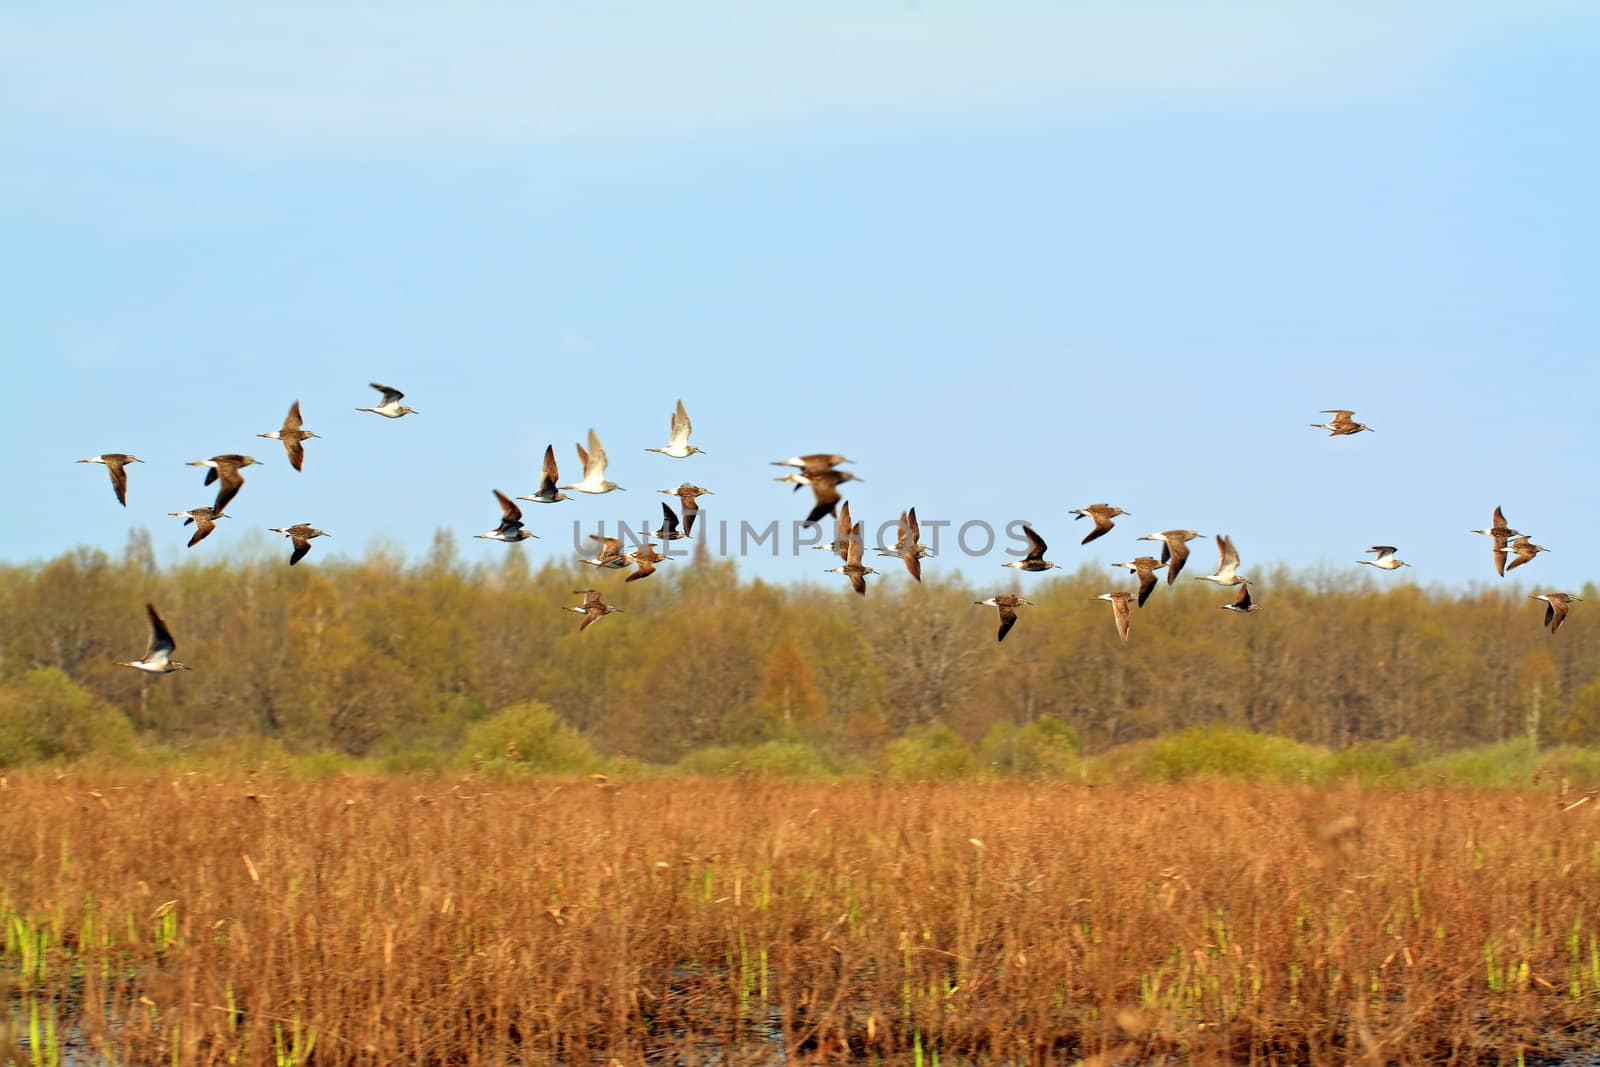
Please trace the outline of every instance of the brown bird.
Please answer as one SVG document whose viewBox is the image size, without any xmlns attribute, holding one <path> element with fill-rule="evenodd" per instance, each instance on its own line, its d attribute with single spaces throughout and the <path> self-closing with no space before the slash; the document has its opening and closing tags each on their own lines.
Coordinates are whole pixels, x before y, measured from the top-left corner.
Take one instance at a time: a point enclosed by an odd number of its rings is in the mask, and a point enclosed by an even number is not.
<svg viewBox="0 0 1600 1067">
<path fill-rule="evenodd" d="M 1161 562 L 1168 565 L 1167 582 L 1171 586 L 1183 568 L 1190 554 L 1187 542 L 1203 535 L 1193 530 L 1170 530 L 1143 536 L 1140 540 L 1160 541 L 1162 543 Z"/>
<path fill-rule="evenodd" d="M 1114 507 L 1099 502 L 1080 509 L 1071 509 L 1077 520 L 1088 517 L 1093 519 L 1094 529 L 1079 543 L 1086 544 L 1102 536 L 1113 528 L 1114 524 L 1112 520 L 1118 515 L 1129 514 L 1119 507 Z"/>
<path fill-rule="evenodd" d="M 1095 599 L 1109 601 L 1112 606 L 1115 623 L 1121 640 L 1125 642 L 1129 639 L 1130 620 L 1130 612 L 1129 603 L 1134 594 L 1124 591 L 1099 594 Z"/>
<path fill-rule="evenodd" d="M 1250 583 L 1246 581 L 1240 585 L 1238 595 L 1232 603 L 1217 605 L 1218 609 L 1239 613 L 1249 613 L 1258 609 L 1253 605 L 1250 590 Z"/>
<path fill-rule="evenodd" d="M 475 538 L 496 540 L 513 543 L 539 536 L 524 529 L 521 509 L 500 490 L 494 488 L 493 493 L 500 505 L 502 512 L 502 520 L 495 530 L 475 535 Z"/>
<path fill-rule="evenodd" d="M 820 550 L 835 553 L 843 562 L 848 560 L 848 547 L 853 528 L 849 502 L 843 501 L 835 518 L 835 535 L 832 541 L 812 546 L 813 550 Z"/>
<path fill-rule="evenodd" d="M 668 556 L 658 553 L 654 544 L 647 542 L 631 552 L 626 554 L 626 559 L 635 565 L 635 571 L 626 578 L 627 583 L 647 577 L 655 572 L 655 564 L 668 560 Z"/>
<path fill-rule="evenodd" d="M 1371 431 L 1371 427 L 1353 420 L 1354 411 L 1347 409 L 1325 409 L 1322 413 L 1333 415 L 1333 419 L 1323 424 L 1310 424 L 1315 428 L 1321 428 L 1330 430 L 1330 436 L 1349 435 L 1358 433 L 1364 430 Z"/>
<path fill-rule="evenodd" d="M 212 507 L 199 507 L 186 511 L 167 513 L 171 516 L 185 518 L 184 526 L 194 524 L 196 529 L 186 546 L 191 548 L 204 539 L 213 531 L 217 520 L 229 516 L 214 514 Z"/>
<path fill-rule="evenodd" d="M 375 407 L 358 408 L 355 410 L 375 413 L 391 419 L 396 419 L 410 413 L 419 413 L 415 409 L 399 404 L 405 394 L 395 388 L 372 381 L 369 386 L 381 393 L 381 402 Z"/>
<path fill-rule="evenodd" d="M 1501 506 L 1494 508 L 1492 525 L 1484 529 L 1469 531 L 1474 533 L 1489 536 L 1492 540 L 1492 555 L 1497 574 L 1503 577 L 1506 569 L 1507 547 L 1510 539 L 1519 535 L 1520 531 L 1511 528 L 1507 525 Z"/>
<path fill-rule="evenodd" d="M 299 562 L 310 550 L 310 541 L 316 537 L 331 536 L 324 531 L 316 529 L 305 523 L 300 523 L 287 528 L 269 528 L 274 532 L 278 532 L 289 537 L 292 542 L 292 553 L 289 561 L 291 566 Z"/>
<path fill-rule="evenodd" d="M 820 469 L 808 471 L 801 471 L 774 480 L 793 483 L 797 492 L 800 485 L 809 486 L 814 494 L 815 504 L 805 521 L 809 523 L 818 521 L 825 516 L 835 514 L 841 495 L 838 486 L 845 481 L 860 480 L 853 472 L 830 469 Z"/>
<path fill-rule="evenodd" d="M 1111 564 L 1110 566 L 1124 568 L 1138 576 L 1140 581 L 1137 599 L 1138 606 L 1142 607 L 1158 583 L 1155 572 L 1161 565 L 1159 561 L 1149 556 L 1141 556 L 1131 561 Z"/>
<path fill-rule="evenodd" d="M 187 465 L 200 466 L 209 468 L 204 484 L 208 486 L 220 480 L 217 496 L 211 508 L 214 516 L 220 516 L 244 484 L 244 480 L 240 472 L 241 468 L 260 463 L 254 457 L 237 454 L 224 454 L 197 461 L 190 461 Z"/>
<path fill-rule="evenodd" d="M 699 506 L 697 500 L 700 495 L 714 495 L 711 490 L 696 486 L 685 482 L 675 489 L 657 491 L 662 494 L 676 496 L 680 499 L 684 536 L 691 536 L 695 522 L 698 517 Z"/>
<path fill-rule="evenodd" d="M 686 530 L 681 530 L 679 518 L 666 503 L 662 501 L 663 523 L 661 528 L 653 532 L 653 535 L 666 541 L 684 539 L 690 536 Z"/>
<path fill-rule="evenodd" d="M 1530 536 L 1525 535 L 1516 537 L 1508 545 L 1509 552 L 1514 555 L 1515 559 L 1507 565 L 1506 569 L 1511 570 L 1531 561 L 1540 553 L 1550 550 L 1531 542 Z"/>
<path fill-rule="evenodd" d="M 928 547 L 919 543 L 920 528 L 914 507 L 902 513 L 897 525 L 897 541 L 892 549 L 878 548 L 878 555 L 889 557 L 899 557 L 904 561 L 908 571 L 917 581 L 921 581 L 921 559 L 933 555 Z"/>
<path fill-rule="evenodd" d="M 1398 550 L 1393 546 L 1380 545 L 1369 548 L 1369 552 L 1375 553 L 1375 560 L 1359 560 L 1354 562 L 1358 564 L 1371 565 L 1379 569 L 1388 570 L 1394 570 L 1411 564 L 1397 558 L 1396 554 Z"/>
<path fill-rule="evenodd" d="M 856 594 L 865 595 L 866 591 L 865 575 L 877 573 L 873 568 L 861 565 L 864 546 L 864 524 L 859 522 L 854 525 L 845 544 L 843 554 L 845 561 L 841 567 L 827 569 L 825 573 L 843 574 L 848 577 Z"/>
<path fill-rule="evenodd" d="M 1220 557 L 1218 570 L 1211 576 L 1195 576 L 1195 580 L 1204 580 L 1226 586 L 1244 584 L 1247 580 L 1235 573 L 1240 561 L 1240 557 L 1230 538 L 1219 534 L 1216 538 Z"/>
<path fill-rule="evenodd" d="M 120 504 L 126 507 L 127 474 L 125 469 L 127 464 L 142 462 L 139 458 L 130 454 L 114 453 L 104 453 L 76 461 L 80 463 L 98 463 L 106 466 L 114 492 Z"/>
<path fill-rule="evenodd" d="M 973 603 L 983 606 L 992 606 L 998 609 L 999 623 L 997 642 L 1002 641 L 1017 620 L 1016 606 L 1025 604 L 1032 606 L 1033 602 L 1028 601 L 1016 594 L 1000 594 Z"/>
<path fill-rule="evenodd" d="M 686 458 L 693 454 L 705 451 L 688 443 L 692 430 L 692 425 L 682 400 L 679 398 L 670 422 L 669 445 L 663 448 L 647 448 L 646 451 L 656 452 L 675 458 Z"/>
<path fill-rule="evenodd" d="M 841 464 L 854 462 L 839 454 L 823 454 L 819 453 L 792 457 L 781 461 L 773 461 L 771 465 L 795 467 L 806 473 L 829 470 Z"/>
<path fill-rule="evenodd" d="M 621 539 L 596 535 L 589 535 L 589 540 L 599 542 L 602 547 L 595 558 L 581 560 L 580 562 L 606 569 L 622 569 L 628 566 L 628 560 L 621 550 Z"/>
<path fill-rule="evenodd" d="M 1580 602 L 1582 598 L 1574 594 L 1555 592 L 1531 596 L 1530 598 L 1545 602 L 1546 606 L 1544 625 L 1549 628 L 1552 634 L 1559 630 L 1568 613 L 1571 603 Z"/>
<path fill-rule="evenodd" d="M 573 590 L 576 595 L 583 595 L 585 599 L 582 606 L 564 608 L 564 610 L 584 615 L 585 617 L 579 628 L 580 633 L 604 616 L 614 612 L 621 612 L 622 609 L 604 602 L 599 591 L 593 589 Z"/>
<path fill-rule="evenodd" d="M 1056 567 L 1055 563 L 1043 560 L 1043 556 L 1047 548 L 1047 544 L 1031 527 L 1024 525 L 1022 528 L 1030 549 L 1022 559 L 1004 562 L 1001 566 L 1029 572 L 1043 571 Z"/>
<path fill-rule="evenodd" d="M 138 661 L 118 661 L 116 665 L 130 667 L 150 674 L 163 674 L 194 669 L 170 658 L 177 647 L 168 628 L 152 604 L 147 603 L 147 613 L 150 631 L 150 638 L 145 655 Z"/>
<path fill-rule="evenodd" d="M 302 429 L 303 422 L 298 399 L 291 405 L 280 429 L 256 436 L 281 441 L 284 446 L 291 466 L 298 471 L 302 470 L 304 455 L 303 440 L 319 437 L 316 433 Z"/>
<path fill-rule="evenodd" d="M 552 445 L 548 445 L 543 459 L 540 484 L 537 491 L 530 495 L 521 495 L 517 499 L 543 503 L 553 503 L 573 499 L 559 489 L 556 483 L 559 476 L 558 466 Z"/>
</svg>

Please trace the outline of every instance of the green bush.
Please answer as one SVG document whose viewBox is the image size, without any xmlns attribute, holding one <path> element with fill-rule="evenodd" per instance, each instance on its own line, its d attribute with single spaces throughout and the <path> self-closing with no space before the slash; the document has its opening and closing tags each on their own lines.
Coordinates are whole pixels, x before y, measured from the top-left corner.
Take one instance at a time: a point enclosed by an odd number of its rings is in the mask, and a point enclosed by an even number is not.
<svg viewBox="0 0 1600 1067">
<path fill-rule="evenodd" d="M 1072 726 L 1052 715 L 1045 715 L 1025 725 L 998 724 L 989 731 L 980 746 L 981 758 L 987 767 L 999 774 L 1049 777 L 1080 777 L 1083 772 L 1080 737 Z"/>
<path fill-rule="evenodd" d="M 494 772 L 549 774 L 570 774 L 592 769 L 600 762 L 590 744 L 543 703 L 531 701 L 509 707 L 474 725 L 468 732 L 460 750 L 462 759 L 479 761 L 485 771 Z"/>
<path fill-rule="evenodd" d="M 1497 743 L 1442 754 L 1416 765 L 1411 776 L 1417 784 L 1447 784 L 1490 787 L 1529 786 L 1536 782 L 1541 761 L 1539 750 L 1530 739 L 1523 737 Z"/>
<path fill-rule="evenodd" d="M 66 673 L 54 667 L 39 667 L 0 687 L 0 767 L 45 761 L 82 759 L 91 756 L 115 759 L 127 758 L 138 748 L 133 729 L 124 714 L 74 682 Z"/>
<path fill-rule="evenodd" d="M 789 741 L 769 741 L 755 746 L 711 746 L 691 751 L 675 767 L 680 773 L 709 777 L 744 775 L 771 778 L 799 779 L 828 777 L 834 772 L 808 744 Z"/>
<path fill-rule="evenodd" d="M 905 735 L 890 742 L 885 748 L 879 762 L 879 770 L 887 777 L 898 780 L 938 780 L 959 778 L 971 775 L 977 766 L 973 754 L 950 728 L 942 724 L 930 724 L 911 728 Z"/>
<path fill-rule="evenodd" d="M 1307 781 L 1319 777 L 1327 754 L 1324 750 L 1279 737 L 1256 733 L 1230 726 L 1214 725 L 1188 728 L 1152 741 L 1130 768 L 1140 780 L 1155 782 L 1176 782 L 1198 777 L 1213 777 L 1233 780 L 1279 782 Z"/>
<path fill-rule="evenodd" d="M 1424 755 L 1420 746 L 1409 737 L 1401 737 L 1386 741 L 1363 741 L 1333 753 L 1323 762 L 1321 777 L 1338 780 L 1353 779 L 1364 785 L 1399 782 L 1408 779 L 1410 770 L 1422 760 Z"/>
</svg>

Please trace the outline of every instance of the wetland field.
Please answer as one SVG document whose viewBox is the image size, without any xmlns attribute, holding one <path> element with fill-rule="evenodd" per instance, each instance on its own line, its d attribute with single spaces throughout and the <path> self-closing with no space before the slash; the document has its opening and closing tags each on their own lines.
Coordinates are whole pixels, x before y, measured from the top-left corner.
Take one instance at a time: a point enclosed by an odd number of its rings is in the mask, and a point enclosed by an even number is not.
<svg viewBox="0 0 1600 1067">
<path fill-rule="evenodd" d="M 10 776 L 0 791 L 0 974 L 11 1010 L 0 1044 L 13 1062 L 85 1064 L 532 1064 L 1555 1063 L 1600 1041 L 1600 805 L 1558 790 L 1372 789 L 1203 783 L 1139 787 L 1052 784 L 569 780 L 527 783 L 349 778 L 324 781 L 197 775 L 116 780 L 38 771 Z"/>
</svg>

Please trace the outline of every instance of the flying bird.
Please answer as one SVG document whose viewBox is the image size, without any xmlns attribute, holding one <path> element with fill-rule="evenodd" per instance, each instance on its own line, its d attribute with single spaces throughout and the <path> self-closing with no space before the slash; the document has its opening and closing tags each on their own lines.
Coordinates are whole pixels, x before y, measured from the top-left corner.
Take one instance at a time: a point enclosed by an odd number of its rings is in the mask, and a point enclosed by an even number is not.
<svg viewBox="0 0 1600 1067">
<path fill-rule="evenodd" d="M 508 497 L 498 489 L 494 489 L 493 493 L 500 505 L 502 513 L 502 520 L 495 530 L 473 535 L 478 539 L 489 539 L 512 543 L 538 537 L 524 528 L 521 509 Z"/>
<path fill-rule="evenodd" d="M 588 433 L 588 450 L 581 444 L 575 445 L 583 475 L 578 482 L 560 487 L 566 489 L 592 494 L 602 494 L 624 488 L 605 479 L 607 457 L 604 447 L 595 431 L 592 427 Z"/>
<path fill-rule="evenodd" d="M 626 578 L 624 582 L 630 582 L 648 577 L 655 572 L 655 564 L 668 560 L 670 557 L 659 553 L 653 543 L 646 542 L 635 550 L 626 554 L 625 559 L 635 565 L 635 571 Z"/>
<path fill-rule="evenodd" d="M 609 613 L 622 611 L 622 609 L 604 602 L 600 591 L 592 589 L 573 590 L 575 595 L 581 595 L 585 598 L 582 606 L 566 607 L 565 610 L 586 616 L 579 627 L 579 633 Z"/>
<path fill-rule="evenodd" d="M 299 562 L 311 549 L 310 541 L 317 537 L 332 536 L 326 532 L 312 527 L 306 523 L 299 523 L 286 528 L 268 528 L 273 532 L 277 532 L 288 536 L 292 542 L 292 552 L 289 562 L 291 566 Z"/>
<path fill-rule="evenodd" d="M 595 558 L 579 560 L 587 564 L 606 569 L 622 569 L 628 566 L 628 560 L 621 550 L 621 539 L 592 534 L 588 538 L 601 544 L 601 549 Z"/>
<path fill-rule="evenodd" d="M 573 499 L 559 489 L 556 483 L 559 476 L 558 468 L 552 445 L 547 445 L 542 464 L 540 487 L 534 494 L 520 496 L 516 499 L 542 503 L 554 503 Z"/>
<path fill-rule="evenodd" d="M 863 523 L 857 522 L 852 529 L 843 550 L 844 562 L 842 566 L 828 569 L 824 573 L 844 574 L 848 577 L 855 592 L 861 595 L 866 593 L 865 575 L 877 573 L 873 568 L 861 565 L 864 546 Z"/>
<path fill-rule="evenodd" d="M 1096 503 L 1083 508 L 1070 510 L 1076 517 L 1074 521 L 1087 517 L 1092 518 L 1094 525 L 1093 530 L 1082 539 L 1081 544 L 1087 544 L 1109 532 L 1114 526 L 1113 518 L 1127 513 L 1121 507 L 1113 507 L 1103 503 Z"/>
<path fill-rule="evenodd" d="M 1533 595 L 1529 598 L 1545 602 L 1546 606 L 1544 625 L 1549 628 L 1552 634 L 1559 630 L 1568 613 L 1570 606 L 1573 602 L 1580 602 L 1582 598 L 1573 594 L 1557 592 Z"/>
<path fill-rule="evenodd" d="M 141 659 L 133 661 L 118 661 L 116 665 L 128 667 L 152 674 L 163 674 L 194 669 L 171 658 L 176 646 L 170 631 L 152 604 L 147 603 L 147 611 L 150 630 L 150 640 L 146 651 Z"/>
<path fill-rule="evenodd" d="M 405 394 L 390 386 L 372 382 L 370 387 L 381 392 L 381 403 L 372 407 L 359 407 L 355 410 L 375 413 L 390 419 L 396 419 L 410 413 L 419 413 L 413 408 L 399 404 Z"/>
<path fill-rule="evenodd" d="M 997 642 L 1004 640 L 1007 634 L 1017 621 L 1016 607 L 1020 605 L 1033 605 L 1033 602 L 1028 601 L 1016 594 L 999 594 L 973 603 L 977 605 L 994 607 L 998 609 L 999 623 Z"/>
<path fill-rule="evenodd" d="M 662 527 L 653 532 L 653 536 L 660 538 L 664 541 L 670 541 L 688 538 L 690 534 L 685 530 L 680 529 L 680 521 L 677 515 L 666 502 L 662 502 L 663 522 Z"/>
<path fill-rule="evenodd" d="M 1376 554 L 1375 560 L 1359 560 L 1355 563 L 1370 565 L 1383 570 L 1394 570 L 1411 564 L 1396 558 L 1397 549 L 1393 546 L 1372 546 L 1368 551 Z"/>
<path fill-rule="evenodd" d="M 667 490 L 658 490 L 660 494 L 677 496 L 680 500 L 684 533 L 686 537 L 691 535 L 698 515 L 699 507 L 697 500 L 700 495 L 714 495 L 711 490 L 683 482 L 677 489 Z"/>
<path fill-rule="evenodd" d="M 1470 531 L 1476 534 L 1490 536 L 1492 543 L 1492 556 L 1497 574 L 1503 577 L 1506 570 L 1507 549 L 1510 539 L 1519 535 L 1520 531 L 1509 527 L 1504 517 L 1502 507 L 1497 505 L 1493 513 L 1491 526 L 1483 529 Z"/>
<path fill-rule="evenodd" d="M 244 467 L 260 463 L 254 457 L 237 454 L 223 454 L 206 459 L 190 461 L 187 465 L 209 468 L 203 484 L 208 486 L 220 480 L 217 496 L 211 508 L 214 517 L 220 516 L 231 501 L 237 494 L 244 483 L 240 470 Z"/>
<path fill-rule="evenodd" d="M 189 510 L 167 513 L 173 517 L 184 517 L 186 526 L 194 523 L 196 529 L 186 546 L 191 548 L 204 539 L 214 530 L 216 520 L 227 517 L 226 515 L 214 514 L 212 507 L 200 507 Z"/>
<path fill-rule="evenodd" d="M 668 445 L 663 448 L 647 448 L 646 451 L 663 454 L 675 458 L 686 458 L 693 454 L 705 451 L 687 443 L 693 428 L 681 398 L 679 399 L 671 419 Z"/>
<path fill-rule="evenodd" d="M 1170 586 L 1182 570 L 1190 554 L 1187 542 L 1203 536 L 1194 530 L 1170 530 L 1143 536 L 1138 539 L 1162 542 L 1161 562 L 1168 565 L 1167 582 Z"/>
<path fill-rule="evenodd" d="M 1228 586 L 1243 584 L 1247 580 L 1235 573 L 1240 561 L 1240 557 L 1230 538 L 1223 535 L 1216 535 L 1220 559 L 1217 571 L 1210 576 L 1195 576 L 1195 580 L 1206 580 L 1219 585 Z"/>
<path fill-rule="evenodd" d="M 316 433 L 302 429 L 303 422 L 299 403 L 297 399 L 289 409 L 279 430 L 258 434 L 258 437 L 282 441 L 291 466 L 298 471 L 302 471 L 304 456 L 303 441 L 318 437 Z"/>
<path fill-rule="evenodd" d="M 838 486 L 845 481 L 860 480 L 853 472 L 826 468 L 807 471 L 803 470 L 774 480 L 793 483 L 797 492 L 800 485 L 809 486 L 814 493 L 815 503 L 805 522 L 809 523 L 816 522 L 825 516 L 834 514 L 841 498 Z"/>
<path fill-rule="evenodd" d="M 854 462 L 840 454 L 817 453 L 791 457 L 784 460 L 772 461 L 771 465 L 798 467 L 803 472 L 809 473 L 817 471 L 829 470 L 841 464 Z"/>
<path fill-rule="evenodd" d="M 914 507 L 902 513 L 897 524 L 897 540 L 892 549 L 878 548 L 878 554 L 887 557 L 898 557 L 903 560 L 908 571 L 917 581 L 921 581 L 921 559 L 934 555 L 928 547 L 919 543 L 920 528 Z"/>
<path fill-rule="evenodd" d="M 1217 605 L 1218 609 L 1239 613 L 1249 613 L 1254 611 L 1258 608 L 1253 604 L 1250 591 L 1250 583 L 1246 581 L 1240 585 L 1238 595 L 1232 603 Z"/>
<path fill-rule="evenodd" d="M 1371 427 L 1353 420 L 1354 411 L 1347 409 L 1325 409 L 1322 413 L 1333 415 L 1333 419 L 1326 423 L 1320 424 L 1310 424 L 1315 428 L 1320 428 L 1330 430 L 1330 436 L 1351 435 L 1365 430 L 1371 431 Z"/>
<path fill-rule="evenodd" d="M 842 561 L 848 561 L 848 547 L 853 528 L 849 502 L 843 501 L 835 518 L 835 535 L 832 541 L 812 546 L 813 550 L 829 551 L 839 556 Z"/>
<path fill-rule="evenodd" d="M 1127 642 L 1131 623 L 1129 603 L 1134 594 L 1124 591 L 1102 593 L 1093 599 L 1103 600 L 1111 603 L 1116 627 L 1122 641 Z"/>
<path fill-rule="evenodd" d="M 104 453 L 76 461 L 80 463 L 102 463 L 107 469 L 114 492 L 120 504 L 126 507 L 127 473 L 125 468 L 128 464 L 142 462 L 139 458 L 130 454 L 114 453 Z"/>
<path fill-rule="evenodd" d="M 1137 597 L 1138 606 L 1142 607 L 1158 583 L 1155 572 L 1162 564 L 1152 556 L 1141 556 L 1131 561 L 1110 564 L 1111 566 L 1123 568 L 1137 575 L 1140 581 Z"/>
<path fill-rule="evenodd" d="M 1526 535 L 1515 537 L 1508 545 L 1508 551 L 1516 558 L 1506 566 L 1507 570 L 1514 569 L 1535 559 L 1538 553 L 1551 551 L 1545 547 L 1532 543 L 1530 537 Z"/>
<path fill-rule="evenodd" d="M 1038 533 L 1025 524 L 1022 528 L 1028 542 L 1029 550 L 1022 559 L 1003 562 L 1002 566 L 1029 572 L 1044 571 L 1058 566 L 1054 562 L 1044 561 L 1043 556 L 1047 549 L 1047 544 Z"/>
</svg>

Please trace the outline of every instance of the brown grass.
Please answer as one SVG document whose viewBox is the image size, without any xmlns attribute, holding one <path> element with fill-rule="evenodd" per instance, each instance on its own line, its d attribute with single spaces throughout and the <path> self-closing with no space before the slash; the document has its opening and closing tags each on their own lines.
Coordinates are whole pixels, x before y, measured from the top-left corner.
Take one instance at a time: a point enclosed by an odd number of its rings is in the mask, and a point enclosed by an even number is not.
<svg viewBox="0 0 1600 1067">
<path fill-rule="evenodd" d="M 864 1060 L 1020 1063 L 1176 1060 L 1199 1062 L 1515 1062 L 1594 1041 L 1600 1001 L 1600 848 L 1594 804 L 1563 812 L 1550 794 L 1368 791 L 1211 785 L 1143 789 L 987 784 L 913 786 L 675 782 L 493 786 L 358 780 L 318 784 L 194 778 L 120 785 L 41 775 L 12 778 L 0 796 L 0 910 L 18 1041 L 54 1022 L 57 1042 L 113 1051 L 118 1062 L 379 1064 L 718 1063 Z"/>
</svg>

